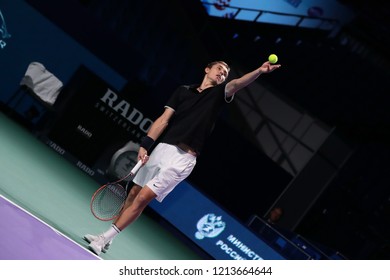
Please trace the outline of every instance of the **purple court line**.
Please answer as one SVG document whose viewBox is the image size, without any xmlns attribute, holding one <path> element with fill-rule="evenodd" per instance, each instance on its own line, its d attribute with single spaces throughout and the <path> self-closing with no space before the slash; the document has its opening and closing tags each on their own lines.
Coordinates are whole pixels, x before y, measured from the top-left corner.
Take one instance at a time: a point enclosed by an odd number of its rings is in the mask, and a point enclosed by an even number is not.
<svg viewBox="0 0 390 280">
<path fill-rule="evenodd" d="M 96 260 L 101 259 L 85 248 L 75 242 L 28 212 L 4 197 L 0 195 L 0 260 Z"/>
</svg>

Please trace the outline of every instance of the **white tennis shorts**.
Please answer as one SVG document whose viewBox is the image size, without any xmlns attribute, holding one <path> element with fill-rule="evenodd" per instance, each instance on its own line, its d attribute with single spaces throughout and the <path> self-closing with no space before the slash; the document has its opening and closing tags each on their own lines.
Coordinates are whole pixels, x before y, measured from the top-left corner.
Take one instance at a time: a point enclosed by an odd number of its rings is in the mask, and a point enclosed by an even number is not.
<svg viewBox="0 0 390 280">
<path fill-rule="evenodd" d="M 182 150 L 176 146 L 164 143 L 159 143 L 152 152 L 147 163 L 139 170 L 133 181 L 136 184 L 142 187 L 146 185 L 157 195 L 156 199 L 160 202 L 182 181 L 189 176 L 196 164 L 196 156 L 190 154 Z"/>
</svg>

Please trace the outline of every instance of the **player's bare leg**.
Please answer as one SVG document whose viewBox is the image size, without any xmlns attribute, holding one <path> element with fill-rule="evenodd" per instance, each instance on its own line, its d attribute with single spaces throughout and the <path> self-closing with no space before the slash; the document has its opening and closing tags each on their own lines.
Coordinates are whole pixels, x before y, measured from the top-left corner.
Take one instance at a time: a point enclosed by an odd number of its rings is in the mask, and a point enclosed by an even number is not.
<svg viewBox="0 0 390 280">
<path fill-rule="evenodd" d="M 121 212 L 119 216 L 115 219 L 114 223 L 116 223 L 116 222 L 124 210 L 131 206 L 134 200 L 139 193 L 142 189 L 142 187 L 138 185 L 135 184 L 130 190 L 125 202 L 125 203 Z"/>
<path fill-rule="evenodd" d="M 105 249 L 107 245 L 111 244 L 116 235 L 120 233 L 124 229 L 138 218 L 145 208 L 156 196 L 156 195 L 149 187 L 145 186 L 138 193 L 127 208 L 123 210 L 121 214 L 108 230 L 99 236 L 89 244 L 89 249 L 91 249 L 94 253 L 98 255 Z M 135 193 L 137 190 L 135 188 Z"/>
<path fill-rule="evenodd" d="M 120 214 L 126 209 L 131 206 L 135 198 L 142 189 L 142 187 L 138 185 L 134 185 L 129 192 L 123 208 Z M 83 238 L 89 243 L 90 243 L 98 239 L 99 237 L 99 235 L 86 234 Z M 109 248 L 112 242 L 112 240 L 106 244 L 105 245 L 102 249 L 102 253 L 103 251 L 105 253 Z M 117 217 L 112 224 L 115 224 L 118 219 Z M 118 218 L 120 216 L 119 214 Z"/>
<path fill-rule="evenodd" d="M 149 187 L 145 186 L 138 193 L 138 194 L 132 202 L 130 206 L 123 210 L 123 211 L 119 217 L 114 224 L 118 229 L 122 230 L 137 219 L 143 211 L 148 204 L 156 197 L 156 195 Z"/>
</svg>

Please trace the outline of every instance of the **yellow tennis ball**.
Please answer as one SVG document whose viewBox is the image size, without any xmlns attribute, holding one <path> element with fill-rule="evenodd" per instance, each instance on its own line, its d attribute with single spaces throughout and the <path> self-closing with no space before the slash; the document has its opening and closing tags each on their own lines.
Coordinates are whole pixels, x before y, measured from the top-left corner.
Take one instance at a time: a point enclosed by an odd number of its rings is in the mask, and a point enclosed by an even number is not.
<svg viewBox="0 0 390 280">
<path fill-rule="evenodd" d="M 278 60 L 278 59 L 277 55 L 273 54 L 272 54 L 270 55 L 269 55 L 268 59 L 270 63 L 275 64 Z"/>
</svg>

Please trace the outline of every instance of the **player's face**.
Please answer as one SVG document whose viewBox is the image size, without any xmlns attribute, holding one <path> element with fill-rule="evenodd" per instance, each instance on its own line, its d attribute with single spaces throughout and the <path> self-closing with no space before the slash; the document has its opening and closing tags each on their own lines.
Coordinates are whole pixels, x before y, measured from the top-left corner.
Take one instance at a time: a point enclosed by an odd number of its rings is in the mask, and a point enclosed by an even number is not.
<svg viewBox="0 0 390 280">
<path fill-rule="evenodd" d="M 223 64 L 219 63 L 215 64 L 209 69 L 208 74 L 209 78 L 215 82 L 216 84 L 220 84 L 224 82 L 226 79 L 228 75 L 228 69 Z"/>
</svg>

